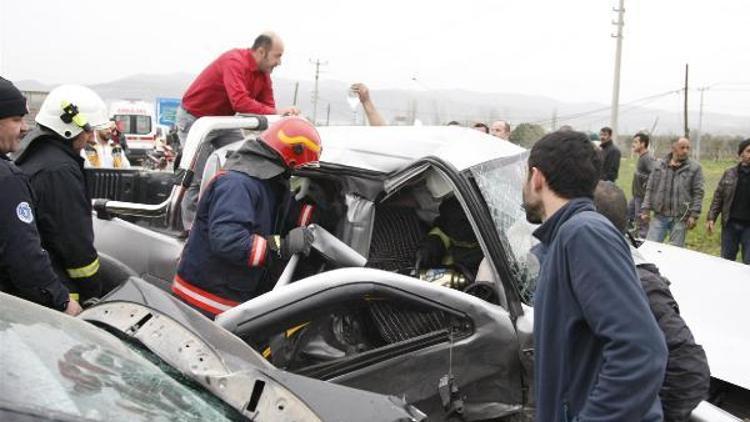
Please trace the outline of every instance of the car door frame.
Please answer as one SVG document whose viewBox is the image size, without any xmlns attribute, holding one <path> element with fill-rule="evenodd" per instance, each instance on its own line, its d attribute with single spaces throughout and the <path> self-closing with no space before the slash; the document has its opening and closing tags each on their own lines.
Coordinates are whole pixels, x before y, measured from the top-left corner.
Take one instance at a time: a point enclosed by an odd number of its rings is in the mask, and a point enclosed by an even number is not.
<svg viewBox="0 0 750 422">
<path fill-rule="evenodd" d="M 353 362 L 351 372 L 339 371 L 322 379 L 356 388 L 384 394 L 396 394 L 405 396 L 408 402 L 429 413 L 440 412 L 442 407 L 437 394 L 440 377 L 453 373 L 460 394 L 465 397 L 467 412 L 483 415 L 482 418 L 499 417 L 518 412 L 524 407 L 523 368 L 517 358 L 519 347 L 518 339 L 508 311 L 501 307 L 456 290 L 432 284 L 399 274 L 370 268 L 345 268 L 322 273 L 296 282 L 253 299 L 242 306 L 243 316 L 233 315 L 233 324 L 227 325 L 220 315 L 216 321 L 250 344 L 283 332 L 288 328 L 299 325 L 353 300 L 368 297 L 399 298 L 453 315 L 463 325 L 462 330 L 452 338 L 446 333 L 440 338 L 430 334 L 343 359 L 353 361 L 365 356 L 364 363 Z M 315 375 L 302 370 L 301 374 L 308 376 Z M 399 348 L 401 353 L 392 353 Z M 382 349 L 384 355 L 378 356 Z"/>
</svg>

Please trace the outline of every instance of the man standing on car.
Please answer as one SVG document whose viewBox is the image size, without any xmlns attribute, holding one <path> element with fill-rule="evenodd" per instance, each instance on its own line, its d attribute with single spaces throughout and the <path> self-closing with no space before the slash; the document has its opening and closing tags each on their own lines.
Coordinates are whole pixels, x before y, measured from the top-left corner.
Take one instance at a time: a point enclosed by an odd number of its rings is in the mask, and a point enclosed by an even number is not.
<svg viewBox="0 0 750 422">
<path fill-rule="evenodd" d="M 664 336 L 669 350 L 665 378 L 659 394 L 666 422 L 688 422 L 691 413 L 701 401 L 708 398 L 710 382 L 710 372 L 705 351 L 695 340 L 688 326 L 680 315 L 679 307 L 669 288 L 670 282 L 660 274 L 658 268 L 643 257 L 633 244 L 629 244 L 642 288 L 646 293 L 651 310 Z M 595 193 L 594 202 L 598 212 L 605 216 L 622 234 L 626 235 L 627 219 L 627 204 L 624 192 L 612 182 L 599 181 Z"/>
<path fill-rule="evenodd" d="M 176 124 L 181 144 L 185 147 L 189 129 L 198 118 L 206 116 L 231 116 L 237 113 L 269 115 L 298 115 L 299 111 L 296 107 L 276 108 L 270 74 L 280 64 L 284 49 L 283 41 L 276 34 L 268 32 L 258 36 L 250 49 L 233 49 L 224 53 L 201 72 L 185 93 L 176 114 Z M 195 173 L 182 202 L 182 218 L 185 229 L 189 229 L 195 215 L 204 164 L 208 156 L 216 149 L 243 138 L 240 130 L 219 130 L 211 134 L 206 147 L 201 149 L 196 157 Z"/>
<path fill-rule="evenodd" d="M 713 197 L 706 224 L 708 232 L 713 233 L 717 217 L 722 214 L 721 253 L 724 258 L 735 262 L 740 246 L 742 247 L 742 263 L 750 265 L 750 139 L 746 139 L 739 144 L 738 153 L 741 163 L 726 170 L 720 180 Z"/>
<path fill-rule="evenodd" d="M 615 182 L 618 177 L 621 157 L 621 152 L 614 144 L 612 137 L 612 129 L 608 127 L 603 127 L 600 131 L 600 146 L 603 156 L 603 161 L 600 179 Z"/>
<path fill-rule="evenodd" d="M 32 194 L 27 177 L 8 158 L 6 154 L 18 151 L 21 139 L 28 129 L 23 117 L 28 113 L 26 99 L 12 83 L 0 77 L 0 193 L 0 272 L 0 291 L 15 295 L 40 304 L 54 308 L 72 315 L 78 314 L 81 310 L 77 302 L 70 299 L 68 290 L 60 281 L 53 271 L 48 254 L 42 247 L 35 220 Z"/>
<path fill-rule="evenodd" d="M 641 217 L 647 224 L 650 220 L 650 212 L 654 211 L 654 219 L 650 224 L 647 239 L 652 241 L 661 242 L 665 239 L 668 232 L 671 245 L 684 246 L 686 235 L 686 231 L 694 228 L 700 216 L 704 194 L 704 179 L 701 165 L 689 158 L 691 145 L 689 139 L 685 137 L 679 137 L 672 142 L 672 151 L 667 157 L 656 164 L 649 178 L 641 210 Z"/>
<path fill-rule="evenodd" d="M 300 117 L 288 117 L 274 123 L 260 135 L 259 139 L 249 139 L 227 161 L 223 170 L 214 177 L 201 196 L 194 224 L 182 255 L 172 287 L 173 294 L 211 318 L 272 288 L 275 282 L 269 269 L 275 261 L 288 259 L 297 253 L 308 255 L 313 240 L 311 232 L 305 227 L 310 223 L 313 207 L 307 204 L 298 209 L 290 190 L 289 179 L 292 170 L 305 166 L 316 165 L 321 154 L 321 145 L 318 133 L 312 124 Z"/>
<path fill-rule="evenodd" d="M 102 282 L 99 277 L 100 262 L 94 244 L 91 201 L 87 191 L 83 169 L 84 159 L 79 155 L 83 147 L 93 139 L 95 130 L 109 124 L 106 105 L 98 95 L 87 87 L 75 85 L 63 85 L 52 90 L 43 103 L 35 119 L 38 126 L 22 140 L 25 147 L 16 160 L 16 164 L 28 175 L 34 193 L 38 227 L 44 248 L 49 252 L 53 266 L 60 277 L 70 290 L 79 294 L 81 303 L 91 298 L 99 298 L 104 292 Z"/>
<path fill-rule="evenodd" d="M 543 223 L 533 234 L 542 242 L 533 249 L 541 264 L 534 304 L 534 318 L 536 419 L 542 421 L 596 420 L 601 421 L 661 421 L 662 413 L 658 393 L 662 383 L 667 357 L 666 343 L 649 309 L 645 294 L 640 286 L 630 250 L 624 238 L 606 218 L 596 212 L 592 200 L 601 167 L 601 157 L 585 133 L 556 131 L 545 136 L 534 145 L 528 158 L 528 175 L 523 194 L 527 220 L 533 224 Z"/>
<path fill-rule="evenodd" d="M 656 163 L 654 157 L 649 151 L 649 145 L 650 139 L 648 134 L 644 133 L 637 133 L 632 140 L 632 152 L 637 154 L 638 158 L 631 186 L 632 199 L 628 205 L 628 215 L 629 223 L 633 225 L 637 230 L 639 237 L 645 238 L 648 232 L 648 223 L 640 218 L 640 211 L 647 185 L 649 177 Z"/>
</svg>

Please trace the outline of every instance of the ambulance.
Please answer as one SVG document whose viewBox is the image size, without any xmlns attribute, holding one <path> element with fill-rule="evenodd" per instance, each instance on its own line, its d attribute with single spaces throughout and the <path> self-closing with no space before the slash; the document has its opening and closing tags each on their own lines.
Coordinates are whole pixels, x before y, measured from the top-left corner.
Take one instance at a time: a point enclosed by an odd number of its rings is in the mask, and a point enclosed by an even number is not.
<svg viewBox="0 0 750 422">
<path fill-rule="evenodd" d="M 128 155 L 131 160 L 145 157 L 146 153 L 154 149 L 156 139 L 158 135 L 158 128 L 156 123 L 154 106 L 153 103 L 137 100 L 123 100 L 113 102 L 110 106 L 110 115 L 116 122 L 117 126 L 125 137 L 129 149 Z"/>
</svg>

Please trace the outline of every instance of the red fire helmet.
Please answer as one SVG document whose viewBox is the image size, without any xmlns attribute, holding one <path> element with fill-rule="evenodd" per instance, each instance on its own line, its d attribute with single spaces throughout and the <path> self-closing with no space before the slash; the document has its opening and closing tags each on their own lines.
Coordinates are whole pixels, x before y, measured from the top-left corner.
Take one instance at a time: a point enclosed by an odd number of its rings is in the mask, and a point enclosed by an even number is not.
<svg viewBox="0 0 750 422">
<path fill-rule="evenodd" d="M 301 117 L 292 116 L 283 118 L 270 125 L 260 136 L 260 140 L 279 153 L 287 167 L 291 169 L 295 169 L 307 165 L 317 165 L 322 151 L 320 136 L 313 124 Z"/>
</svg>

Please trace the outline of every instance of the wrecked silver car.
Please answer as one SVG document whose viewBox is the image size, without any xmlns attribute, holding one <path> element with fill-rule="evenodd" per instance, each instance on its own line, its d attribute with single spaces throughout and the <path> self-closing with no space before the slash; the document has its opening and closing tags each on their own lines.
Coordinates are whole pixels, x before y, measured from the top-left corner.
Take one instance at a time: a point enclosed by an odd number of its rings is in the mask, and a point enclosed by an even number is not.
<svg viewBox="0 0 750 422">
<path fill-rule="evenodd" d="M 533 227 L 526 222 L 521 205 L 521 189 L 525 177 L 527 151 L 475 131 L 452 127 L 319 127 L 324 149 L 320 167 L 297 172 L 293 185 L 299 192 L 314 199 L 322 213 L 314 253 L 306 259 L 290 261 L 273 290 L 223 313 L 215 321 L 278 367 L 289 372 L 372 392 L 398 396 L 436 420 L 457 416 L 465 420 L 524 419 L 533 413 L 532 374 L 533 361 L 531 301 L 538 264 L 531 253 Z M 267 122 L 259 117 L 199 118 L 189 135 L 180 170 L 166 200 L 149 205 L 113 200 L 97 200 L 94 207 L 100 218 L 95 220 L 96 247 L 102 253 L 116 258 L 103 267 L 138 276 L 168 292 L 183 245 L 178 206 L 194 172 L 195 156 L 209 131 L 229 128 L 263 129 Z M 479 254 L 471 268 L 459 266 L 420 267 L 417 256 L 420 244 L 441 214 L 441 205 L 454 200 L 463 222 L 474 237 L 471 248 Z M 201 180 L 208 181 L 239 143 L 216 150 L 209 159 Z M 113 216 L 159 219 L 160 224 L 144 227 Z M 103 300 L 117 300 L 128 284 Z M 143 303 L 136 293 L 119 299 Z"/>
</svg>

